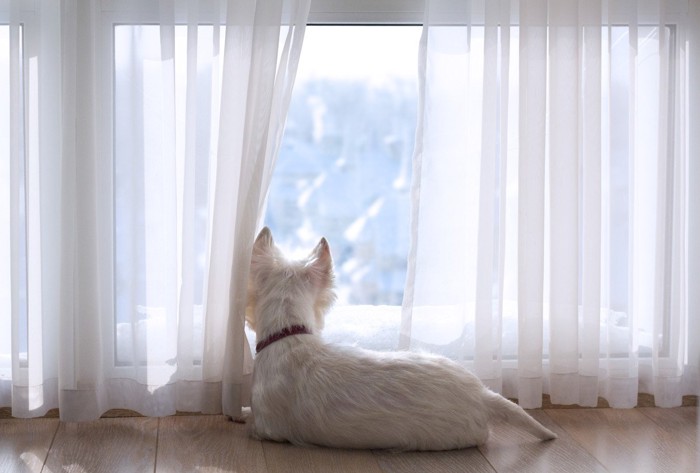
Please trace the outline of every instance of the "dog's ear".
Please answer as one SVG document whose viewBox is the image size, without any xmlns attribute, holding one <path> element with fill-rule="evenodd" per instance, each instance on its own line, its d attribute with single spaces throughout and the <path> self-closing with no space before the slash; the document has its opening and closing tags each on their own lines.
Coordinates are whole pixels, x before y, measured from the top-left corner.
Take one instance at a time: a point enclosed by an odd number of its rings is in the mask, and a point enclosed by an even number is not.
<svg viewBox="0 0 700 473">
<path fill-rule="evenodd" d="M 245 319 L 252 330 L 256 330 L 255 309 L 257 294 L 257 290 L 255 282 L 255 278 L 266 265 L 269 260 L 269 256 L 273 254 L 275 248 L 271 231 L 268 227 L 264 227 L 257 236 L 253 246 L 251 262 L 251 271 L 248 282 L 247 301 Z"/>
<path fill-rule="evenodd" d="M 253 254 L 255 255 L 268 254 L 273 247 L 274 249 L 274 240 L 271 232 L 268 227 L 264 227 L 260 232 L 256 238 L 253 248 Z"/>
<path fill-rule="evenodd" d="M 326 239 L 322 238 L 318 244 L 311 253 L 307 261 L 307 266 L 311 273 L 311 278 L 316 279 L 315 283 L 321 283 L 318 285 L 327 285 L 329 277 L 332 280 L 333 272 L 333 264 L 329 245 Z"/>
<path fill-rule="evenodd" d="M 329 245 L 326 239 L 322 238 L 309 257 L 306 265 L 310 281 L 318 290 L 314 306 L 316 329 L 321 330 L 324 325 L 324 316 L 335 300 L 335 294 L 333 290 L 334 281 L 333 264 Z"/>
</svg>

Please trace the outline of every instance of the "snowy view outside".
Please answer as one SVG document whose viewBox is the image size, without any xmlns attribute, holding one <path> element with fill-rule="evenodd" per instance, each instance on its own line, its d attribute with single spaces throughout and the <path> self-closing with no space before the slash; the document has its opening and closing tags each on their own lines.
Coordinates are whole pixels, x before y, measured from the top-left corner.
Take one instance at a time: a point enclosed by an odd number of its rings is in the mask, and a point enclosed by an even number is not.
<svg viewBox="0 0 700 473">
<path fill-rule="evenodd" d="M 283 140 L 269 195 L 265 224 L 271 228 L 278 244 L 288 252 L 300 256 L 309 251 L 323 235 L 329 240 L 335 263 L 338 305 L 401 305 L 405 280 L 409 230 L 411 162 L 416 121 L 417 89 L 417 50 L 421 27 L 393 26 L 386 27 L 308 26 Z"/>
</svg>

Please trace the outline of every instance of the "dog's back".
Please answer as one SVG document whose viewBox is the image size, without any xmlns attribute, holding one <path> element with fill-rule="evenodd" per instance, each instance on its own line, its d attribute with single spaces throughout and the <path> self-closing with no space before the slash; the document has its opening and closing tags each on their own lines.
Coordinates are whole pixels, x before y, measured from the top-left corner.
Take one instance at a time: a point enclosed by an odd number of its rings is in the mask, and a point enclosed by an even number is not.
<svg viewBox="0 0 700 473">
<path fill-rule="evenodd" d="M 441 450 L 467 447 L 484 443 L 488 437 L 488 414 L 484 401 L 482 384 L 469 373 L 443 358 L 406 353 L 398 354 L 379 354 L 362 350 L 324 345 L 314 336 L 299 336 L 272 346 L 256 359 L 256 381 L 253 394 L 253 408 L 256 432 L 260 437 L 289 441 L 296 444 L 310 444 L 349 448 L 387 448 L 403 450 Z M 273 383 L 266 381 L 271 377 L 278 378 Z"/>
</svg>

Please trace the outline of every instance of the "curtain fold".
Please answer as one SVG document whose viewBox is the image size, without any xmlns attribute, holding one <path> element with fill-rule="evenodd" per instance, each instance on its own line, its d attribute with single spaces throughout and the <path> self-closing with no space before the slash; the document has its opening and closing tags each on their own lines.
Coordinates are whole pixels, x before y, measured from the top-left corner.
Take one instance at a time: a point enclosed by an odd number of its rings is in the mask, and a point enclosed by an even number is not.
<svg viewBox="0 0 700 473">
<path fill-rule="evenodd" d="M 252 358 L 244 330 L 244 311 L 250 251 L 279 146 L 309 10 L 309 0 L 189 2 L 153 1 L 130 5 L 95 0 L 37 1 L 12 0 L 6 13 L 8 29 L 0 29 L 0 61 L 8 63 L 5 92 L 11 106 L 5 119 L 12 138 L 3 155 L 2 181 L 11 184 L 1 197 L 3 222 L 10 223 L 1 236 L 3 262 L 0 335 L 0 406 L 10 406 L 15 417 L 33 417 L 58 406 L 62 420 L 92 420 L 112 408 L 132 409 L 146 415 L 168 415 L 178 410 L 238 415 L 249 395 Z"/>
<path fill-rule="evenodd" d="M 697 351 L 688 327 L 688 223 L 690 218 L 687 169 L 689 154 L 682 138 L 688 103 L 680 76 L 690 56 L 684 42 L 690 28 L 683 5 L 665 0 L 648 2 L 563 0 L 474 1 L 463 4 L 436 0 L 427 1 L 419 61 L 421 107 L 419 111 L 413 181 L 412 242 L 403 311 L 401 347 L 442 352 L 472 368 L 486 384 L 530 408 L 540 406 L 545 392 L 553 403 L 595 406 L 600 396 L 616 407 L 633 407 L 640 392 L 654 394 L 658 406 L 680 406 L 682 395 L 696 393 L 697 363 L 686 355 Z"/>
</svg>

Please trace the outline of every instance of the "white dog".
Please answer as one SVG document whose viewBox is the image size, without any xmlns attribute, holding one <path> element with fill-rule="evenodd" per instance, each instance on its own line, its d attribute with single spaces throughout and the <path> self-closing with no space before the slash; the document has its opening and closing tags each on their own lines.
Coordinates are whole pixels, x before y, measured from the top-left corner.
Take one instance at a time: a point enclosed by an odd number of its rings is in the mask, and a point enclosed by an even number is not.
<svg viewBox="0 0 700 473">
<path fill-rule="evenodd" d="M 323 327 L 325 313 L 334 300 L 332 259 L 327 241 L 323 238 L 306 260 L 292 262 L 286 260 L 275 245 L 270 231 L 265 227 L 256 239 L 253 250 L 248 303 L 246 317 L 257 338 L 252 397 L 252 433 L 259 438 L 290 442 L 299 445 L 316 445 L 347 448 L 414 450 L 445 450 L 475 446 L 485 443 L 489 435 L 489 424 L 492 419 L 504 419 L 520 426 L 542 440 L 557 438 L 556 434 L 541 425 L 518 406 L 486 388 L 475 376 L 447 358 L 432 355 L 403 352 L 383 353 L 325 344 L 319 334 Z"/>
</svg>

